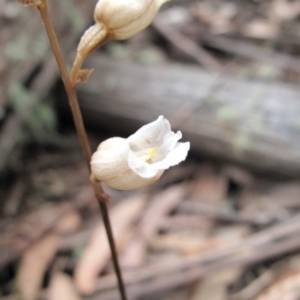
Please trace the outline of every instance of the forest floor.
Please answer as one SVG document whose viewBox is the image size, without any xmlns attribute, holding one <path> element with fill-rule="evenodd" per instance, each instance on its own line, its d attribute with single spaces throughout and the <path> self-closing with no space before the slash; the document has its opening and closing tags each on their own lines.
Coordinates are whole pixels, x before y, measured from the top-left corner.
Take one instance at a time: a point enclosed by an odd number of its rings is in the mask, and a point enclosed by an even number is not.
<svg viewBox="0 0 300 300">
<path fill-rule="evenodd" d="M 193 152 L 184 163 L 170 169 L 152 186 L 138 191 L 122 192 L 103 187 L 112 198 L 109 210 L 120 262 L 129 299 L 154 300 L 300 300 L 300 181 L 298 177 L 282 175 L 281 170 L 270 173 L 245 167 L 242 162 L 228 161 Z M 40 120 L 27 121 L 16 114 L 19 110 L 3 97 L 0 134 L 0 152 L 4 160 L 0 164 L 0 213 L 0 299 L 99 300 L 118 300 L 119 296 L 106 235 L 73 126 L 60 105 L 46 106 L 40 103 L 36 112 L 47 120 L 39 128 Z M 294 85 L 298 84 L 300 71 L 300 2 L 287 0 L 257 1 L 204 0 L 200 1 L 175 1 L 166 6 L 149 29 L 127 42 L 109 42 L 101 51 L 112 57 L 148 65 L 162 62 L 167 64 L 179 63 L 197 67 L 202 70 L 231 77 L 264 82 L 282 82 Z M 0 1 L 0 22 L 7 25 L 16 17 L 12 1 Z M 120 134 L 114 129 L 99 133 L 93 127 L 89 127 L 89 139 L 94 150 L 103 139 Z M 40 61 L 23 74 L 24 85 L 35 88 L 34 78 L 41 68 Z M 61 94 L 61 85 L 54 70 L 47 100 Z M 0 78 L 6 74 L 0 58 Z M 45 72 L 48 77 L 52 67 L 49 62 Z M 25 134 L 15 142 L 11 137 Z M 6 34 L 1 27 L 0 41 Z M 2 80 L 0 91 L 6 91 Z M 39 88 L 33 91 L 39 95 Z"/>
</svg>

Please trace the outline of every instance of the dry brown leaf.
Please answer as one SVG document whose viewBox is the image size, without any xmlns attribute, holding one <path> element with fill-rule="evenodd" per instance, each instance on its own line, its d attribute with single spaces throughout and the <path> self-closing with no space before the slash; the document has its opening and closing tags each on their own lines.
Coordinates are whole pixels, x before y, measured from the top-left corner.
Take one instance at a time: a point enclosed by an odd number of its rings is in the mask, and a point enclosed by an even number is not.
<svg viewBox="0 0 300 300">
<path fill-rule="evenodd" d="M 54 234 L 50 234 L 43 238 L 36 243 L 25 252 L 22 257 L 18 271 L 16 282 L 17 282 L 17 286 L 23 300 L 32 300 L 37 299 L 39 292 L 44 276 L 45 271 L 46 271 L 49 264 L 55 255 L 58 247 L 59 237 Z"/>
<path fill-rule="evenodd" d="M 78 211 L 74 211 L 69 213 L 65 216 L 62 219 L 56 226 L 54 230 L 59 234 L 68 234 L 76 232 L 76 230 L 80 227 L 82 220 L 80 215 Z"/>
<path fill-rule="evenodd" d="M 157 195 L 151 200 L 149 205 L 140 223 L 140 229 L 142 234 L 148 238 L 155 234 L 159 228 L 162 221 L 166 215 L 176 208 L 176 206 L 180 203 L 183 198 L 185 194 L 185 186 L 178 185 L 170 188 L 162 192 Z"/>
<path fill-rule="evenodd" d="M 90 76 L 91 76 L 92 72 L 93 74 L 94 69 L 81 69 L 79 72 L 78 76 L 77 77 L 77 81 L 78 85 L 80 83 L 84 83 L 88 81 Z"/>
<path fill-rule="evenodd" d="M 198 178 L 195 182 L 191 193 L 189 197 L 192 200 L 196 200 L 202 203 L 206 203 L 211 205 L 215 207 L 219 207 L 222 202 L 225 198 L 227 190 L 227 181 L 226 177 L 216 171 L 208 165 L 203 165 L 200 170 Z"/>
<path fill-rule="evenodd" d="M 51 281 L 50 288 L 49 286 L 48 300 L 80 300 L 81 298 L 77 293 L 73 284 L 71 277 L 63 273 L 58 273 L 53 276 L 53 277 Z"/>
<path fill-rule="evenodd" d="M 300 291 L 299 287 L 300 283 L 300 272 L 290 272 L 292 273 L 288 274 L 284 277 L 274 283 L 265 290 L 257 297 L 252 300 L 295 300 L 299 299 L 300 295 Z"/>
<path fill-rule="evenodd" d="M 261 19 L 256 19 L 254 20 L 243 27 L 242 32 L 245 36 L 253 38 L 262 39 L 273 39 L 279 36 L 279 29 L 278 25 L 267 20 Z"/>
<path fill-rule="evenodd" d="M 141 266 L 145 261 L 146 257 L 146 250 L 147 252 L 146 246 L 147 246 L 143 238 L 137 236 L 131 240 L 120 257 L 120 263 L 123 268 L 133 268 Z"/>
<path fill-rule="evenodd" d="M 220 207 L 224 200 L 226 196 L 227 188 L 227 178 L 222 174 L 220 174 L 208 165 L 202 165 L 197 180 L 194 181 L 191 192 L 188 199 L 199 202 L 203 204 L 208 204 L 211 208 L 216 208 Z M 202 228 L 209 228 L 213 226 L 216 220 L 209 218 L 203 216 L 198 218 L 203 221 Z"/>
<path fill-rule="evenodd" d="M 108 243 L 105 229 L 102 222 L 101 222 L 94 232 L 89 243 L 80 259 L 75 271 L 75 283 L 79 291 L 85 294 L 90 294 L 94 292 L 98 275 L 106 265 L 110 257 L 110 249 Z M 110 216 L 114 236 L 117 247 L 122 244 L 123 239 L 130 230 L 133 223 L 136 220 L 145 204 L 146 199 L 146 195 L 138 195 L 131 198 L 124 200 L 117 204 L 111 209 Z"/>
<path fill-rule="evenodd" d="M 270 11 L 271 17 L 278 21 L 290 21 L 296 18 L 300 13 L 300 5 L 299 1 L 279 0 L 273 0 L 272 3 L 271 9 Z"/>
</svg>

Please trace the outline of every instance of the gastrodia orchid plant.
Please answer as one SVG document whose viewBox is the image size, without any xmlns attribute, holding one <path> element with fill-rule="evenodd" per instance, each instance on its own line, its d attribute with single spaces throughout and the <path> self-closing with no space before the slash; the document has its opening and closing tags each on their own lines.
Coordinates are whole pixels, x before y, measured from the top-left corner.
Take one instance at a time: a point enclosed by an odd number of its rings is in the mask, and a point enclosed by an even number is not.
<svg viewBox="0 0 300 300">
<path fill-rule="evenodd" d="M 184 143 L 177 142 L 181 139 L 181 132 L 173 133 L 169 123 L 162 115 L 155 121 L 144 126 L 135 133 L 126 139 L 115 137 L 102 142 L 93 156 L 88 141 L 76 93 L 76 84 L 88 80 L 91 70 L 80 70 L 86 57 L 109 39 L 115 39 L 122 40 L 130 37 L 147 27 L 152 21 L 162 4 L 169 0 L 99 0 L 94 11 L 95 24 L 86 31 L 80 41 L 71 73 L 69 74 L 63 57 L 57 39 L 49 13 L 47 0 L 18 0 L 23 6 L 37 6 L 42 19 L 65 86 L 81 146 L 87 165 L 92 174 L 92 182 L 96 197 L 100 206 L 111 250 L 114 267 L 116 272 L 121 299 L 126 300 L 127 298 L 118 260 L 106 203 L 109 198 L 104 192 L 100 182 L 102 181 L 117 189 L 133 189 L 149 185 L 158 179 L 166 169 L 177 164 L 185 159 L 190 146 L 188 142 Z"/>
</svg>

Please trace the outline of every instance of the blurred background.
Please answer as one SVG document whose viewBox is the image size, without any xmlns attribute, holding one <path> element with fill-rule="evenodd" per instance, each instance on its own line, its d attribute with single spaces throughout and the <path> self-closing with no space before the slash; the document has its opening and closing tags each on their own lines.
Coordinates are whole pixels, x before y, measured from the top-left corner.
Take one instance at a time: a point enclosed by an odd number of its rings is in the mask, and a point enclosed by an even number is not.
<svg viewBox="0 0 300 300">
<path fill-rule="evenodd" d="M 173 131 L 182 130 L 184 141 L 191 141 L 191 151 L 185 162 L 165 172 L 161 179 L 149 188 L 128 192 L 122 192 L 103 187 L 113 197 L 109 207 L 112 224 L 129 299 L 154 300 L 300 300 L 300 99 L 299 86 L 300 62 L 300 2 L 296 0 L 174 0 L 164 5 L 151 26 L 127 41 L 110 41 L 87 59 L 84 67 L 95 69 L 88 82 L 78 86 L 78 94 L 92 149 L 96 149 L 100 142 L 112 136 L 128 137 L 141 126 L 163 115 L 171 121 Z M 114 300 L 119 298 L 105 232 L 75 131 L 65 92 L 37 10 L 33 8 L 23 8 L 14 0 L 0 0 L 0 299 L 48 300 Z M 49 0 L 51 14 L 68 67 L 72 65 L 78 42 L 85 29 L 93 23 L 93 11 L 97 0 Z"/>
</svg>

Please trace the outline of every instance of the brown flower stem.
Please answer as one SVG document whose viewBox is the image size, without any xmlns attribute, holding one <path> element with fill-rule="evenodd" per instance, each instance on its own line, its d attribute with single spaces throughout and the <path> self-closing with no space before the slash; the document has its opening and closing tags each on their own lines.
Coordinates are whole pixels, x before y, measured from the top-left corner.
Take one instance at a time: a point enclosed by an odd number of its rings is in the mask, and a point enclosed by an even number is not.
<svg viewBox="0 0 300 300">
<path fill-rule="evenodd" d="M 62 55 L 48 10 L 47 0 L 40 0 L 37 5 L 37 7 L 41 15 L 53 52 L 55 56 L 60 73 L 66 90 L 74 120 L 77 132 L 88 169 L 91 171 L 90 163 L 91 159 L 91 151 L 84 125 L 76 93 L 76 85 L 72 85 L 72 83 L 64 59 Z M 100 183 L 93 182 L 93 186 L 97 199 L 99 203 L 111 251 L 114 266 L 118 281 L 120 294 L 122 300 L 127 300 L 127 298 L 121 272 L 119 265 L 115 244 L 106 203 L 109 197 L 104 192 Z"/>
<path fill-rule="evenodd" d="M 79 43 L 76 56 L 70 75 L 71 81 L 73 86 L 77 85 L 77 80 L 83 63 L 87 56 L 93 52 L 96 49 L 104 45 L 109 38 L 107 31 L 101 24 L 96 23 L 85 31 Z"/>
<path fill-rule="evenodd" d="M 82 66 L 84 59 L 84 57 L 83 57 L 77 52 L 75 60 L 70 74 L 71 81 L 73 86 L 76 86 L 77 80 L 78 75 Z"/>
</svg>

